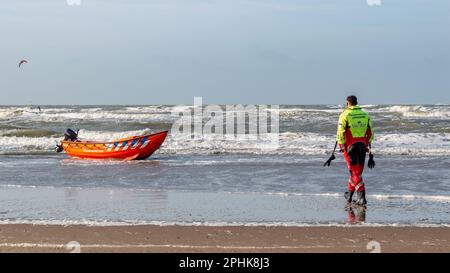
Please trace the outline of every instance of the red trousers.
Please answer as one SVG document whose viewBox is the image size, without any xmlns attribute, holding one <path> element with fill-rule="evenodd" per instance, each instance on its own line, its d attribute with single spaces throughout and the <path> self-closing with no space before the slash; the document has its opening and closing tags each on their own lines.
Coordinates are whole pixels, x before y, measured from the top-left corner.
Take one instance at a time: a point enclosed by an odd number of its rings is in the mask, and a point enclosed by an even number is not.
<svg viewBox="0 0 450 273">
<path fill-rule="evenodd" d="M 350 173 L 350 177 L 348 183 L 348 190 L 351 192 L 364 190 L 364 183 L 362 178 L 362 174 L 364 169 L 365 155 L 365 151 L 356 150 L 349 149 L 349 151 L 345 151 L 343 152 L 345 160 L 346 160 L 348 169 Z"/>
</svg>

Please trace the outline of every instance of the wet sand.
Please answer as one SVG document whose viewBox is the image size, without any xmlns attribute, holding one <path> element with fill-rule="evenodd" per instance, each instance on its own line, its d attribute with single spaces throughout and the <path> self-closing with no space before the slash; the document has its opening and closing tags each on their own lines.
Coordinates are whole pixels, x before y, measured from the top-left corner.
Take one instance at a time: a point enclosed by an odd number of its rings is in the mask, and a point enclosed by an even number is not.
<svg viewBox="0 0 450 273">
<path fill-rule="evenodd" d="M 93 226 L 73 225 L 69 226 L 51 225 L 9 224 L 0 226 L 0 252 L 69 252 L 73 251 L 90 252 L 239 252 L 339 252 L 369 252 L 379 244 L 380 252 L 450 252 L 450 227 L 359 227 L 355 226 L 345 227 L 285 227 L 203 226 Z"/>
</svg>

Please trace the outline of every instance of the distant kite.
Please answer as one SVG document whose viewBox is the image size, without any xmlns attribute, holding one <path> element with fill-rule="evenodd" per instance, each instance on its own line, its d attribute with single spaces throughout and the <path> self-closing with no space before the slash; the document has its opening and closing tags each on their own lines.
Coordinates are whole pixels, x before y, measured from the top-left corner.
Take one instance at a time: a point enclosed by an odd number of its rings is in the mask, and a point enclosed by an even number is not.
<svg viewBox="0 0 450 273">
<path fill-rule="evenodd" d="M 22 59 L 19 63 L 18 67 L 19 66 L 20 68 L 22 64 L 27 63 L 28 63 L 28 61 L 24 59 Z"/>
</svg>

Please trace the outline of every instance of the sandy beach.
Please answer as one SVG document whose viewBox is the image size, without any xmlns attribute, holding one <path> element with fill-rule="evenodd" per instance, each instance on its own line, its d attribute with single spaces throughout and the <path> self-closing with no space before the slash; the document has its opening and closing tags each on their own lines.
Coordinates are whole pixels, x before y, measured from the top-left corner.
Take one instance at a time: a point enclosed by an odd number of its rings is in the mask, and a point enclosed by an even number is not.
<svg viewBox="0 0 450 273">
<path fill-rule="evenodd" d="M 31 267 L 87 270 L 93 263 L 127 271 L 162 269 L 175 272 L 228 271 L 288 272 L 279 266 L 298 271 L 308 268 L 308 261 L 314 268 L 329 267 L 325 270 L 387 270 L 387 264 L 416 267 L 418 263 L 434 265 L 439 263 L 395 255 L 372 255 L 366 253 L 450 253 L 450 34 L 450 1 L 392 1 L 384 0 L 328 1 L 225 0 L 205 1 L 166 0 L 162 1 L 15 0 L 2 2 L 0 12 L 0 199 L 0 253 L 158 253 L 151 255 L 119 255 L 144 258 L 144 263 L 124 262 L 106 255 L 58 255 L 45 264 L 40 255 L 22 255 L 12 268 Z M 64 258 L 94 257 L 90 262 L 60 262 Z M 349 253 L 350 259 L 337 255 L 301 255 L 297 253 Z M 362 261 L 387 256 L 393 261 Z M 339 256 L 335 262 L 323 256 Z M 23 256 L 38 257 L 34 263 Z M 321 256 L 316 263 L 310 256 Z M 212 256 L 231 257 L 218 260 Z"/>
<path fill-rule="evenodd" d="M 355 226 L 343 227 L 260 227 L 226 226 L 215 227 L 209 226 L 157 226 L 153 225 L 133 226 L 90 226 L 74 225 L 70 226 L 50 225 L 9 224 L 0 226 L 0 252 L 150 252 L 186 252 L 190 253 L 207 252 L 219 253 L 224 252 L 232 253 L 265 252 L 269 253 L 290 252 L 298 253 L 309 252 L 323 252 L 366 253 L 373 251 L 372 244 L 376 249 L 379 242 L 380 252 L 450 252 L 450 227 L 359 227 Z"/>
</svg>

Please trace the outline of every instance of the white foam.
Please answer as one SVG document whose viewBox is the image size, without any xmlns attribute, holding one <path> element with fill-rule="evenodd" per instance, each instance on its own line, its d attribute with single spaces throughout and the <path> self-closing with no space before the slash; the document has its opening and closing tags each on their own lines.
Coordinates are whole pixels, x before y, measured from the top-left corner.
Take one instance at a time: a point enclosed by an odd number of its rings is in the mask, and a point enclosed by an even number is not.
<svg viewBox="0 0 450 273">
<path fill-rule="evenodd" d="M 279 154 L 284 155 L 288 154 L 305 155 L 320 155 L 327 154 L 332 149 L 331 145 L 335 140 L 333 135 L 326 135 L 314 133 L 304 133 L 287 132 L 279 134 L 279 141 L 274 147 L 270 141 L 274 139 L 269 136 L 260 135 L 257 140 L 233 141 L 224 139 L 220 136 L 212 136 L 199 140 L 194 140 L 189 138 L 181 139 L 173 139 L 170 134 L 160 152 L 167 153 L 185 154 L 192 153 L 196 154 L 209 153 L 236 153 L 265 154 Z M 433 156 L 450 155 L 450 133 L 421 133 L 395 134 L 376 134 L 376 145 L 374 145 L 374 153 L 388 155 L 414 155 Z"/>
<path fill-rule="evenodd" d="M 191 222 L 169 221 L 141 221 L 137 220 L 123 221 L 115 221 L 99 220 L 95 221 L 91 220 L 30 220 L 16 219 L 14 220 L 0 220 L 0 225 L 22 224 L 52 226 L 104 226 L 119 226 L 158 226 L 191 226 L 230 227 L 350 227 L 365 227 L 369 228 L 374 227 L 421 227 L 425 228 L 430 227 L 450 227 L 450 223 L 371 223 L 361 222 L 357 224 L 336 222 L 325 223 L 315 222 L 311 223 L 297 222 L 223 222 L 219 221 Z"/>
<path fill-rule="evenodd" d="M 279 146 L 274 147 L 270 141 L 274 139 L 269 135 L 260 135 L 257 140 L 234 141 L 224 140 L 222 136 L 208 135 L 201 140 L 175 139 L 171 134 L 161 148 L 160 153 L 181 154 L 203 154 L 226 153 L 316 155 L 321 155 L 329 153 L 335 140 L 332 131 L 328 134 L 307 132 L 282 132 L 279 136 Z M 0 107 L 0 119 L 8 128 L 17 122 L 17 124 L 39 122 L 60 122 L 64 124 L 76 123 L 82 121 L 111 123 L 116 122 L 172 122 L 177 118 L 170 115 L 171 111 L 185 111 L 192 110 L 193 106 L 157 106 L 140 106 L 98 107 L 82 108 L 74 106 L 60 107 L 43 107 L 41 112 L 35 108 L 22 106 L 16 107 Z M 375 133 L 375 141 L 374 150 L 375 154 L 399 155 L 450 156 L 450 134 L 447 128 L 442 128 L 442 133 L 435 133 L 441 128 L 431 128 L 434 133 L 425 133 L 428 128 L 423 128 L 424 133 L 416 132 L 421 128 L 414 126 L 414 131 L 405 130 L 412 133 L 387 132 Z M 293 106 L 272 111 L 279 111 L 282 118 L 281 127 L 285 126 L 283 122 L 283 117 L 292 118 L 301 125 L 298 130 L 310 123 L 322 122 L 327 126 L 335 122 L 338 113 L 342 111 L 341 106 Z M 399 115 L 400 119 L 412 117 L 423 117 L 431 119 L 448 119 L 450 115 L 450 105 L 394 105 L 390 106 L 364 105 L 370 112 L 395 115 Z M 52 152 L 54 148 L 56 137 L 12 137 L 0 136 L 0 153 Z M 120 132 L 87 130 L 80 130 L 80 138 L 102 141 L 115 139 L 143 133 L 149 129 Z M 3 134 L 16 132 L 8 129 Z"/>
<path fill-rule="evenodd" d="M 0 247 L 23 248 L 64 248 L 68 250 L 74 250 L 78 253 L 82 251 L 82 249 L 87 248 L 89 249 L 94 248 L 103 248 L 101 249 L 110 248 L 118 249 L 135 248 L 173 248 L 196 249 L 226 249 L 253 250 L 266 249 L 270 250 L 277 249 L 296 249 L 319 248 L 329 248 L 329 246 L 314 245 L 312 246 L 291 246 L 279 245 L 279 244 L 271 246 L 253 246 L 231 245 L 198 245 L 176 244 L 107 244 L 80 244 L 77 242 L 73 241 L 66 244 L 44 243 L 32 243 L 28 242 L 22 243 L 0 243 Z"/>
<path fill-rule="evenodd" d="M 47 137 L 30 137 L 2 136 L 0 139 L 0 154 L 3 154 L 13 152 L 27 152 L 52 151 L 55 147 L 55 143 L 59 141 L 59 138 Z"/>
<path fill-rule="evenodd" d="M 14 107 L 0 108 L 0 119 L 7 119 L 33 121 L 58 122 L 64 122 L 76 120 L 107 121 L 115 121 L 119 120 L 124 121 L 170 121 L 175 119 L 169 115 L 171 107 L 160 108 L 152 106 L 147 107 L 128 107 L 115 109 L 93 108 L 86 108 L 78 109 L 70 107 L 68 108 L 43 108 L 40 112 L 38 109 L 27 107 Z"/>
<path fill-rule="evenodd" d="M 10 184 L 0 184 L 0 188 L 15 189 L 43 189 L 52 190 L 56 188 L 52 186 L 44 186 L 28 185 Z"/>
<path fill-rule="evenodd" d="M 425 200 L 439 202 L 450 202 L 450 196 L 442 196 L 438 195 L 434 196 L 420 195 L 385 195 L 375 194 L 373 195 L 369 195 L 369 196 L 379 200 L 399 199 L 410 200 Z"/>
<path fill-rule="evenodd" d="M 323 155 L 328 153 L 332 148 L 330 143 L 334 143 L 334 136 L 314 133 L 302 133 L 286 132 L 279 134 L 279 143 L 273 142 L 273 135 L 260 135 L 258 139 L 233 140 L 225 139 L 220 135 L 211 135 L 199 140 L 187 138 L 173 137 L 170 133 L 159 152 L 163 154 L 211 154 L 220 153 L 284 155 Z M 374 149 L 374 154 L 389 155 L 450 156 L 450 133 L 415 133 L 395 134 L 377 134 Z M 11 153 L 53 152 L 55 145 L 61 139 L 54 137 L 30 137 L 0 136 L 0 154 Z M 149 133 L 151 129 L 147 129 L 121 132 L 80 130 L 79 135 L 81 139 L 103 141 L 109 141 L 121 138 Z"/>
<path fill-rule="evenodd" d="M 377 200 L 390 200 L 394 199 L 411 200 L 424 200 L 436 202 L 446 202 L 444 203 L 450 202 L 450 196 L 440 195 L 425 195 L 403 194 L 405 195 L 397 194 L 371 194 L 367 197 L 373 198 Z M 308 196 L 319 197 L 340 198 L 344 197 L 342 193 L 307 193 L 285 192 L 228 192 L 228 194 L 252 194 L 273 195 L 286 197 L 293 196 Z"/>
<path fill-rule="evenodd" d="M 384 113 L 389 112 L 394 113 L 398 113 L 404 117 L 411 118 L 429 118 L 450 119 L 450 107 L 447 105 L 442 105 L 438 106 L 436 105 L 432 106 L 412 105 L 392 105 L 394 106 L 384 107 L 372 110 L 371 111 Z"/>
<path fill-rule="evenodd" d="M 119 120 L 131 120 L 138 121 L 159 120 L 172 121 L 175 119 L 169 114 L 174 113 L 190 111 L 195 107 L 187 105 L 169 106 L 155 105 L 153 106 L 127 106 L 115 108 L 102 107 L 84 108 L 74 107 L 68 106 L 64 107 L 42 107 L 40 111 L 34 107 L 21 106 L 15 107 L 4 107 L 0 108 L 0 119 L 12 119 L 42 121 L 92 120 L 102 120 L 106 121 Z M 389 106 L 371 105 L 362 105 L 362 107 L 372 113 L 389 113 L 398 114 L 403 117 L 408 118 L 423 118 L 446 119 L 450 118 L 450 105 L 434 105 L 430 106 L 424 105 L 393 105 Z M 314 113 L 333 117 L 343 111 L 344 107 L 337 105 L 330 105 L 322 108 L 318 107 L 292 107 L 276 109 L 270 109 L 270 111 L 274 111 L 279 113 L 281 117 L 298 116 L 310 117 Z M 320 117 L 314 114 L 314 118 L 320 118 Z"/>
<path fill-rule="evenodd" d="M 109 141 L 117 139 L 129 137 L 134 136 L 147 134 L 152 132 L 152 130 L 148 128 L 144 128 L 146 129 L 138 130 L 133 130 L 121 132 L 105 131 L 93 131 L 85 130 L 81 129 L 79 132 L 79 138 L 82 139 L 90 140 L 103 141 Z"/>
</svg>

